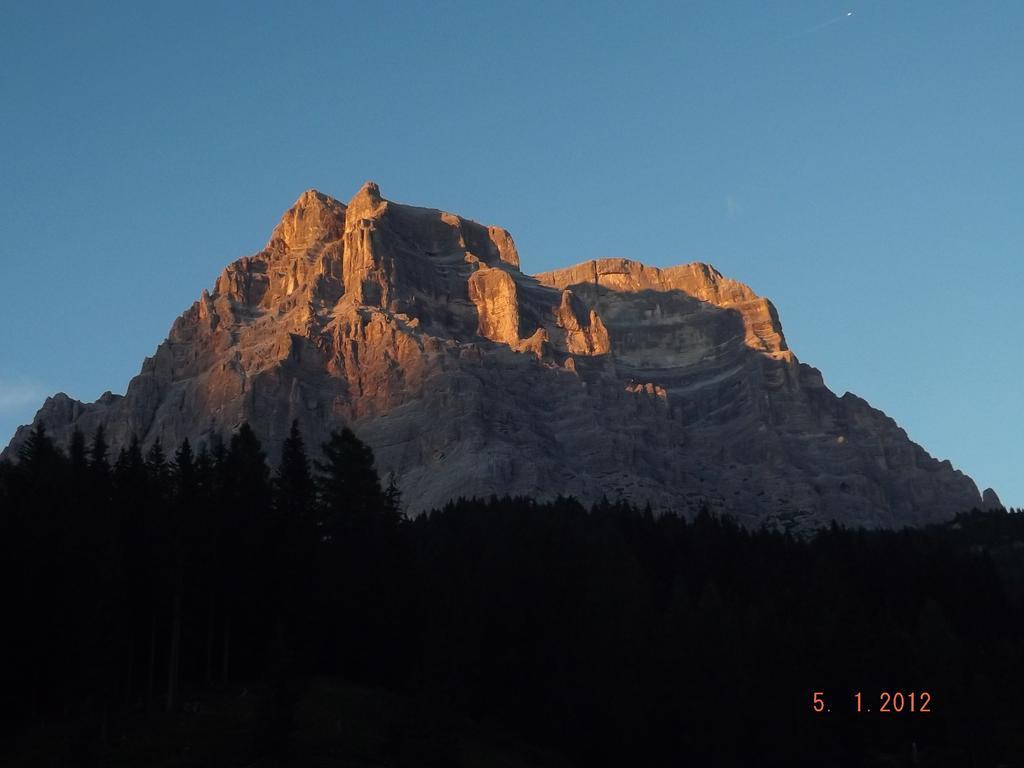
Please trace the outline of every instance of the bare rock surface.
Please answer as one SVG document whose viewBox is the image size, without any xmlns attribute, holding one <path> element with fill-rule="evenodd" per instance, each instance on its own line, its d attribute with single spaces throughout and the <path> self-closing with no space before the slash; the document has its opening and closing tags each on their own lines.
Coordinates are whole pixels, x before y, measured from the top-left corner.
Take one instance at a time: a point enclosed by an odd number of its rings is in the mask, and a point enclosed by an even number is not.
<svg viewBox="0 0 1024 768">
<path fill-rule="evenodd" d="M 35 417 L 61 442 L 77 427 L 89 435 L 102 423 L 115 452 L 136 434 L 146 447 L 158 439 L 171 448 L 187 437 L 197 445 L 248 421 L 275 459 L 293 419 L 298 420 L 310 446 L 318 446 L 333 428 L 349 425 L 373 447 L 382 476 L 394 474 L 411 514 L 464 495 L 523 494 L 541 498 L 572 494 L 585 502 L 620 498 L 692 515 L 704 506 L 736 515 L 744 522 L 804 529 L 835 520 L 852 525 L 891 527 L 941 520 L 975 506 L 999 505 L 990 489 L 983 500 L 973 480 L 914 444 L 894 421 L 851 393 L 836 397 L 815 369 L 799 362 L 787 345 L 773 304 L 705 263 L 658 269 L 625 259 L 603 259 L 533 276 L 523 273 L 510 233 L 439 211 L 384 200 L 376 184 L 367 183 L 347 205 L 310 189 L 284 215 L 262 252 L 234 261 L 177 321 L 121 397 L 108 393 L 89 405 L 59 394 L 47 399 Z M 4 455 L 15 457 L 30 428 L 20 428 Z"/>
</svg>

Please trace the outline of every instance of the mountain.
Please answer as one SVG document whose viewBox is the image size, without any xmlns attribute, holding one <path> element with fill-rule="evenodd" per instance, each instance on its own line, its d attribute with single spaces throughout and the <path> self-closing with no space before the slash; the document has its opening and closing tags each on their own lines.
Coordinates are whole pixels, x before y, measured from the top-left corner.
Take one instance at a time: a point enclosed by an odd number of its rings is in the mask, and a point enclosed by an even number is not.
<svg viewBox="0 0 1024 768">
<path fill-rule="evenodd" d="M 444 212 L 389 202 L 368 182 L 347 205 L 314 190 L 305 191 L 277 225 L 263 251 L 236 261 L 174 323 L 166 340 L 145 362 L 124 396 L 107 393 L 91 404 L 59 394 L 47 399 L 34 420 L 63 442 L 76 426 L 89 435 L 102 423 L 115 451 L 136 435 L 147 445 L 159 438 L 170 449 L 187 437 L 196 445 L 248 421 L 274 457 L 295 418 L 311 445 L 319 445 L 332 429 L 346 424 L 373 447 L 382 475 L 395 477 L 409 512 L 427 510 L 456 497 L 519 493 L 543 499 L 564 494 L 589 502 L 620 497 L 661 510 L 726 510 L 748 524 L 768 523 L 803 528 L 831 520 L 874 528 L 926 523 L 984 503 L 972 479 L 930 456 L 889 417 L 853 394 L 833 395 L 817 370 L 796 360 L 771 302 L 703 263 L 660 269 L 625 259 L 601 259 L 533 276 L 523 273 L 510 233 Z M 13 457 L 30 430 L 22 426 L 4 454 Z"/>
</svg>

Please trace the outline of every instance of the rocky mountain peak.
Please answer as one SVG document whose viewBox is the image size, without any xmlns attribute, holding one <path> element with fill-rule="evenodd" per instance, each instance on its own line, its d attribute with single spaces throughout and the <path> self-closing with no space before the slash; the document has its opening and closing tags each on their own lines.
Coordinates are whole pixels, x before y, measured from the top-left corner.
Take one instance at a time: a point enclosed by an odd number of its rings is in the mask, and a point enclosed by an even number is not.
<svg viewBox="0 0 1024 768">
<path fill-rule="evenodd" d="M 308 248 L 319 242 L 325 242 L 338 239 L 344 231 L 346 206 L 333 198 L 314 189 L 309 189 L 301 194 L 294 204 L 284 215 L 271 234 L 267 249 L 298 250 Z"/>
<path fill-rule="evenodd" d="M 971 478 L 926 454 L 894 421 L 856 396 L 835 397 L 816 370 L 798 361 L 788 347 L 776 307 L 747 286 L 700 262 L 658 269 L 630 259 L 598 259 L 532 276 L 523 272 L 509 232 L 438 210 L 390 202 L 368 181 L 347 205 L 314 189 L 304 192 L 278 223 L 265 250 L 227 265 L 214 287 L 184 312 L 122 397 L 110 395 L 87 405 L 62 396 L 48 399 L 36 416 L 58 440 L 69 440 L 75 427 L 89 434 L 102 423 L 115 452 L 136 434 L 146 447 L 157 439 L 173 447 L 186 437 L 197 446 L 248 421 L 274 458 L 295 419 L 312 447 L 345 424 L 373 446 L 381 473 L 394 476 L 413 514 L 460 496 L 527 495 L 541 499 L 571 494 L 586 502 L 619 498 L 691 515 L 704 507 L 732 513 L 745 522 L 805 529 L 832 520 L 875 527 L 927 523 L 976 506 L 998 504 L 994 492 L 981 496 Z M 30 430 L 23 426 L 4 455 L 14 456 Z"/>
<path fill-rule="evenodd" d="M 351 229 L 359 225 L 360 221 L 378 218 L 383 214 L 388 202 L 382 198 L 378 184 L 372 181 L 367 181 L 350 201 L 347 207 L 347 227 Z"/>
</svg>

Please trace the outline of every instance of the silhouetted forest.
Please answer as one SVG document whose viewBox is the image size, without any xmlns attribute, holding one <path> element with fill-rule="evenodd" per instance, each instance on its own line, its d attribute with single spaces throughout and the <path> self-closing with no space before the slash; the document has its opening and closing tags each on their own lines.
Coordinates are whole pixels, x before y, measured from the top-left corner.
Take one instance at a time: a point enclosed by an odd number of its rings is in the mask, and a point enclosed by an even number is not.
<svg viewBox="0 0 1024 768">
<path fill-rule="evenodd" d="M 399 493 L 377 478 L 371 450 L 346 429 L 310 454 L 296 428 L 285 443 L 280 467 L 271 468 L 254 433 L 245 425 L 226 442 L 141 449 L 137 443 L 111 457 L 102 431 L 59 450 L 40 426 L 23 446 L 17 463 L 0 463 L 0 579 L 3 603 L 2 763 L 14 765 L 563 765 L 676 766 L 687 765 L 983 766 L 1024 765 L 1024 516 L 1007 512 L 969 513 L 946 525 L 894 533 L 826 529 L 809 538 L 743 528 L 706 512 L 690 521 L 610 502 L 586 509 L 570 498 L 541 504 L 529 499 L 466 500 L 408 520 Z M 929 697 L 928 712 L 877 712 L 882 691 Z"/>
</svg>

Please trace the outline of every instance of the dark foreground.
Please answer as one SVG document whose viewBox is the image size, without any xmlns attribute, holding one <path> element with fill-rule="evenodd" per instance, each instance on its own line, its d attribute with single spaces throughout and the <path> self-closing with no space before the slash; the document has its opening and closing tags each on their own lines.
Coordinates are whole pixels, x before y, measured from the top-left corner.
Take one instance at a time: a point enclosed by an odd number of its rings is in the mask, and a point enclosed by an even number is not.
<svg viewBox="0 0 1024 768">
<path fill-rule="evenodd" d="M 152 766 L 679 766 L 683 765 L 950 766 L 1024 766 L 1024 521 L 1017 513 L 972 513 L 944 526 L 901 532 L 824 531 L 811 539 L 744 530 L 708 513 L 691 522 L 610 503 L 587 511 L 570 499 L 541 505 L 526 499 L 465 501 L 412 521 L 403 519 L 398 493 L 380 486 L 369 450 L 348 432 L 335 436 L 312 468 L 297 432 L 287 443 L 282 464 L 272 472 L 251 432 L 244 428 L 228 444 L 164 453 L 127 450 L 111 461 L 101 434 L 58 451 L 42 433 L 32 436 L 16 465 L 0 465 L 0 571 L 3 607 L 0 765 Z"/>
</svg>

